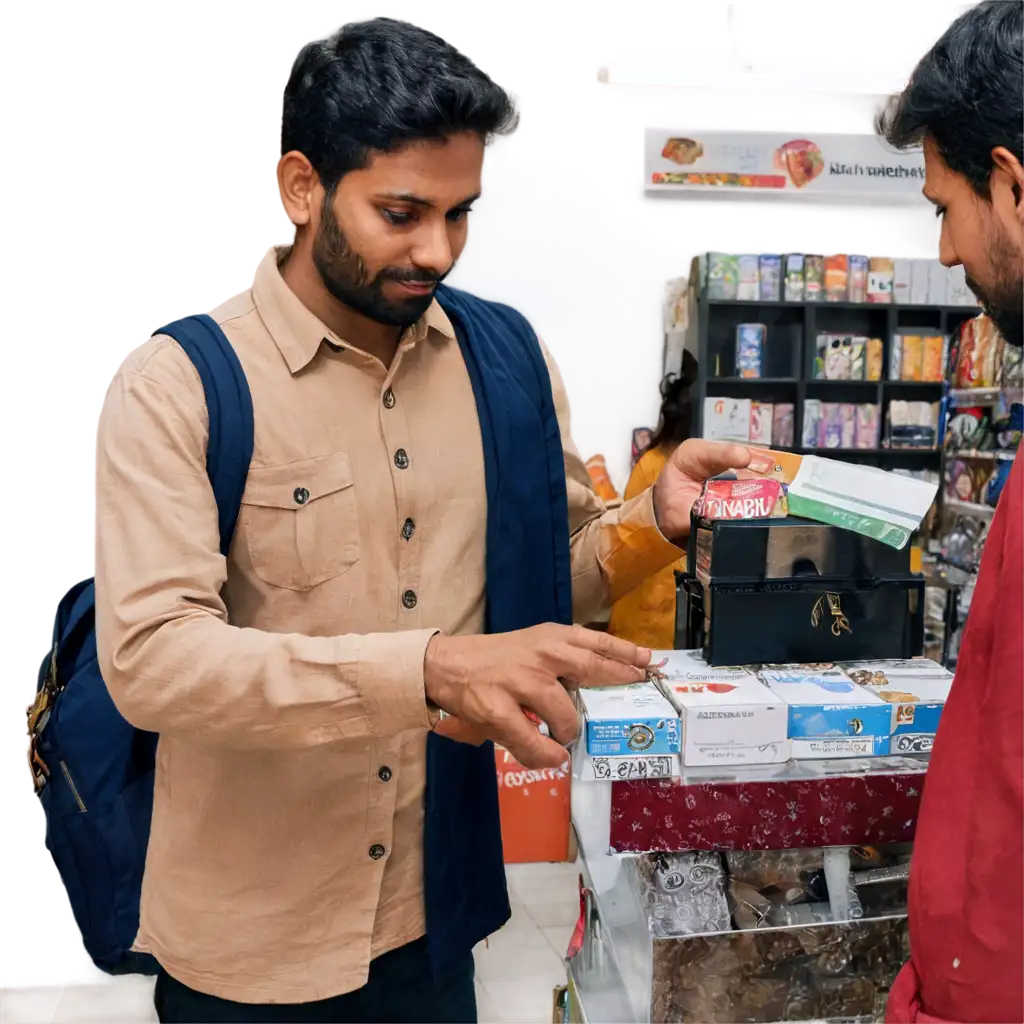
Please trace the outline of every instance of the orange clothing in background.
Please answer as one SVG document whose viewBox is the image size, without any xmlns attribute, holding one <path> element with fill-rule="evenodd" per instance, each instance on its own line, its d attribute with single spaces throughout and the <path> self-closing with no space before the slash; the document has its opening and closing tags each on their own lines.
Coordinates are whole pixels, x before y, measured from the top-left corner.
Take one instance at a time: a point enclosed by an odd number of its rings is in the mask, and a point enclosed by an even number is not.
<svg viewBox="0 0 1024 1024">
<path fill-rule="evenodd" d="M 655 650 L 668 650 L 674 647 L 676 596 L 675 571 L 685 569 L 685 557 L 647 578 L 638 586 L 613 604 L 608 629 L 611 634 Z M 632 472 L 625 491 L 626 501 L 642 493 L 655 483 L 671 453 L 669 449 L 659 447 L 648 451 L 639 459 Z"/>
</svg>

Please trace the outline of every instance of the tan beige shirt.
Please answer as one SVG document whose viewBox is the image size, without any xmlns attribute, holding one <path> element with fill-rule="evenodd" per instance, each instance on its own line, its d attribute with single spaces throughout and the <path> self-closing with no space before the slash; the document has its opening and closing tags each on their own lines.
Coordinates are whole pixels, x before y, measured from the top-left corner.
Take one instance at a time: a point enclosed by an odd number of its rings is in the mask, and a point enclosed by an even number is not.
<svg viewBox="0 0 1024 1024">
<path fill-rule="evenodd" d="M 160 733 L 154 807 L 137 947 L 152 952 L 172 975 L 197 990 L 242 1002 L 311 1002 L 361 987 L 372 957 L 423 935 L 422 844 L 425 735 L 429 722 L 423 687 L 423 652 L 432 633 L 471 634 L 483 630 L 486 502 L 482 449 L 474 396 L 451 326 L 437 303 L 404 337 L 390 368 L 333 335 L 286 287 L 273 249 L 260 264 L 253 287 L 213 312 L 241 359 L 251 387 L 255 413 L 255 449 L 230 558 L 220 556 L 216 508 L 205 466 L 208 421 L 200 378 L 182 350 L 168 337 L 153 338 L 128 358 L 109 390 L 99 428 L 97 480 L 97 631 L 101 669 L 119 709 L 135 726 Z M 649 493 L 609 513 L 595 495 L 571 439 L 564 386 L 549 359 L 567 472 L 576 619 L 591 622 L 619 595 L 679 556 L 657 530 Z"/>
</svg>

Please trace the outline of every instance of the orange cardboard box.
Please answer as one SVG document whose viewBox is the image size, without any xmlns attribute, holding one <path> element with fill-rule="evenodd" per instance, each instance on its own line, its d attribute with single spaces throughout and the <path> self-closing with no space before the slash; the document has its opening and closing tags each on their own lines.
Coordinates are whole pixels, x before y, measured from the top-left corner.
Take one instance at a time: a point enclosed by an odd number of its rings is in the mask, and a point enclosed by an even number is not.
<svg viewBox="0 0 1024 1024">
<path fill-rule="evenodd" d="M 560 769 L 528 770 L 505 749 L 495 746 L 495 754 L 505 863 L 565 862 L 573 859 L 570 853 L 570 792 L 571 774 L 568 759 Z"/>
</svg>

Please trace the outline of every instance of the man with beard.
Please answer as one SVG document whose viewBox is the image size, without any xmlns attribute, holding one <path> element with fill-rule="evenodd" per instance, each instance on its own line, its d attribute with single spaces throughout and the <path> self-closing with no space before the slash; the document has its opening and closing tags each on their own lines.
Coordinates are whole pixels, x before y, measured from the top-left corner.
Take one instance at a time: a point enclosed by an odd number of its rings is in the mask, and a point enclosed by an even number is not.
<svg viewBox="0 0 1024 1024">
<path fill-rule="evenodd" d="M 655 487 L 611 513 L 597 499 L 571 440 L 564 387 L 548 356 L 521 315 L 440 285 L 464 247 L 487 140 L 515 127 L 514 103 L 487 76 L 442 40 L 410 25 L 382 20 L 352 25 L 301 50 L 285 91 L 278 190 L 296 231 L 293 245 L 267 253 L 250 289 L 212 313 L 242 363 L 254 401 L 255 445 L 233 543 L 226 558 L 219 553 L 218 514 L 205 463 L 210 424 L 199 374 L 173 338 L 158 335 L 127 359 L 108 393 L 99 429 L 96 606 L 99 667 L 119 709 L 132 725 L 161 735 L 137 946 L 158 960 L 157 1008 L 162 1021 L 462 1021 L 475 1019 L 472 947 L 507 921 L 493 750 L 484 738 L 498 740 L 529 767 L 561 766 L 578 725 L 568 686 L 622 684 L 642 679 L 650 651 L 570 624 L 595 620 L 612 601 L 675 559 L 703 478 L 750 462 L 746 448 L 688 441 L 666 465 Z M 524 707 L 548 724 L 550 738 L 528 723 Z"/>
<path fill-rule="evenodd" d="M 998 504 L 985 547 L 950 699 L 946 705 L 928 770 L 911 869 L 910 932 L 912 955 L 893 988 L 888 1007 L 889 1021 L 1019 1022 L 1024 1019 L 1022 960 L 1024 790 L 1022 692 L 1024 688 L 1024 482 L 1019 455 Z M 906 90 L 892 102 L 879 121 L 882 134 L 898 147 L 923 142 L 926 168 L 924 192 L 942 219 L 940 258 L 946 266 L 964 265 L 971 286 L 1009 345 L 1021 347 L 1024 285 L 1024 70 L 1024 6 L 1017 0 L 986 0 L 959 18 L 918 65 Z"/>
</svg>

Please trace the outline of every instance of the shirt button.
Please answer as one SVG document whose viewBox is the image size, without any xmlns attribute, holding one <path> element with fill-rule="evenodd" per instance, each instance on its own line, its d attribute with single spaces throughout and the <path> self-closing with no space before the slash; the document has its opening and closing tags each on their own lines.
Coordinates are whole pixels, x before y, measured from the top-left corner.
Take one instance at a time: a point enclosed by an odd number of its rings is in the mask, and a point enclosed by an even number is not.
<svg viewBox="0 0 1024 1024">
<path fill-rule="evenodd" d="M 383 397 L 383 404 L 386 409 L 393 409 L 396 403 L 395 396 L 391 388 L 385 390 Z"/>
<path fill-rule="evenodd" d="M 295 503 L 301 506 L 306 504 L 310 497 L 309 491 L 303 487 L 297 487 L 293 493 L 293 498 Z"/>
<path fill-rule="evenodd" d="M 378 771 L 378 777 L 381 782 L 386 783 L 392 779 L 393 775 L 392 770 L 387 766 L 381 766 Z"/>
<path fill-rule="evenodd" d="M 380 860 L 385 854 L 385 847 L 379 844 L 373 844 L 368 851 L 371 859 L 376 860 Z"/>
<path fill-rule="evenodd" d="M 414 522 L 411 518 L 407 518 L 402 526 L 401 535 L 407 541 L 411 539 L 415 532 L 416 527 Z"/>
<path fill-rule="evenodd" d="M 412 590 L 406 590 L 402 596 L 402 604 L 406 609 L 411 610 L 415 608 L 418 601 L 416 593 Z"/>
<path fill-rule="evenodd" d="M 410 461 L 408 456 L 405 450 L 400 448 L 396 452 L 394 458 L 394 462 L 397 468 L 404 470 L 409 467 Z"/>
</svg>

